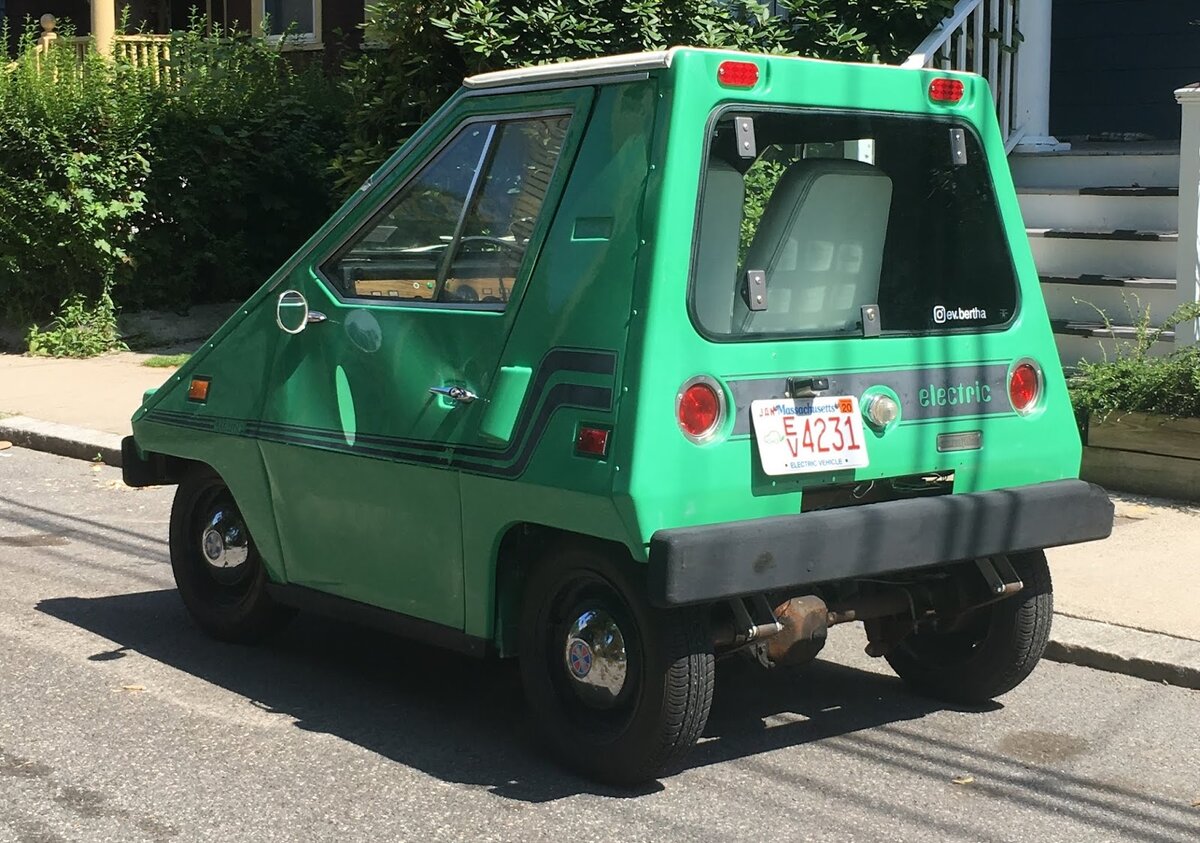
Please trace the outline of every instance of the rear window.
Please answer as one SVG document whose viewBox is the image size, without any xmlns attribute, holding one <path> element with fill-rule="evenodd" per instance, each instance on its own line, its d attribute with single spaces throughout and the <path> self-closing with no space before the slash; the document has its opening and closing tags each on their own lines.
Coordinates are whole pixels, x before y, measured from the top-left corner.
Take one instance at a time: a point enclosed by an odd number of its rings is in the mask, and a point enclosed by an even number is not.
<svg viewBox="0 0 1200 843">
<path fill-rule="evenodd" d="M 876 306 L 882 333 L 928 333 L 983 329 L 1009 323 L 1017 306 L 1017 283 L 985 158 L 974 132 L 965 125 L 912 116 L 825 113 L 809 111 L 728 112 L 716 121 L 708 152 L 694 254 L 689 306 L 698 328 L 713 339 L 863 336 L 863 307 Z M 743 157 L 747 117 L 751 119 L 756 157 Z"/>
</svg>

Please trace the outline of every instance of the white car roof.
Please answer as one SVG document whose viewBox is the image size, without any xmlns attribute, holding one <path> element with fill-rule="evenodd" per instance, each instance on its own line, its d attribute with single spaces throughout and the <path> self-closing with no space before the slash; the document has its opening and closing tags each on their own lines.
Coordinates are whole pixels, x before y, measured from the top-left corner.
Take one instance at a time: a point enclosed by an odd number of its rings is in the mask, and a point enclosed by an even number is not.
<svg viewBox="0 0 1200 843">
<path fill-rule="evenodd" d="M 473 89 L 490 88 L 562 80 L 571 80 L 588 77 L 669 68 L 674 51 L 681 48 L 672 48 L 671 50 L 628 54 L 511 69 L 480 74 L 466 78 L 463 86 Z"/>
</svg>

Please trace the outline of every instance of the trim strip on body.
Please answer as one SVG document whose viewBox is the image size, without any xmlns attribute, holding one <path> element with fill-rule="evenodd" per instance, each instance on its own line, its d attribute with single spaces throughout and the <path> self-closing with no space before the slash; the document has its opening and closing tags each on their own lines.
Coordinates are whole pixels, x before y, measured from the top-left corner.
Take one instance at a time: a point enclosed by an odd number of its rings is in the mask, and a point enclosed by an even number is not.
<svg viewBox="0 0 1200 843">
<path fill-rule="evenodd" d="M 309 427 L 281 422 L 243 420 L 188 412 L 153 409 L 145 420 L 167 425 L 281 443 L 323 448 L 361 456 L 445 467 L 506 478 L 518 477 L 525 471 L 554 413 L 562 407 L 607 412 L 612 410 L 613 387 L 567 382 L 547 386 L 555 374 L 566 372 L 615 376 L 617 356 L 615 352 L 571 349 L 552 349 L 541 361 L 507 447 L 497 449 L 359 432 L 353 445 L 347 443 L 344 433 L 339 429 Z"/>
</svg>

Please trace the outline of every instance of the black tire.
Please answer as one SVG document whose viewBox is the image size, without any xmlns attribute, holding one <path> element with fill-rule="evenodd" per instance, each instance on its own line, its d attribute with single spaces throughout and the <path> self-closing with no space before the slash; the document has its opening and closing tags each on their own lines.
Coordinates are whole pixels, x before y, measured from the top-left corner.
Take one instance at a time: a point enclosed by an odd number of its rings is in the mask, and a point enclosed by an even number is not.
<svg viewBox="0 0 1200 843">
<path fill-rule="evenodd" d="M 1013 689 L 1029 676 L 1041 658 L 1048 643 L 1053 611 L 1052 583 L 1044 552 L 1036 551 L 1009 556 L 1009 561 L 1025 586 L 1019 593 L 970 613 L 951 631 L 922 630 L 913 633 L 887 656 L 887 660 L 898 675 L 915 690 L 933 697 L 957 703 L 976 704 L 986 702 Z"/>
<path fill-rule="evenodd" d="M 697 609 L 660 610 L 647 603 L 644 569 L 631 561 L 616 559 L 602 547 L 583 543 L 566 545 L 547 555 L 526 580 L 520 623 L 520 671 L 534 727 L 545 744 L 567 767 L 599 781 L 626 787 L 646 782 L 675 767 L 699 738 L 707 721 L 714 687 L 714 659 L 705 614 Z M 609 614 L 624 641 L 624 680 L 616 698 L 599 706 L 585 698 L 568 660 L 577 639 L 568 637 L 574 620 L 591 611 Z M 604 650 L 595 650 L 597 674 L 605 662 Z M 591 669 L 593 651 L 588 649 L 587 666 Z"/>
<path fill-rule="evenodd" d="M 179 593 L 186 608 L 199 627 L 216 639 L 247 643 L 257 641 L 282 627 L 293 614 L 292 610 L 275 603 L 267 592 L 266 569 L 230 492 L 218 474 L 207 467 L 199 467 L 187 475 L 177 489 L 171 512 L 169 542 L 172 569 Z M 219 512 L 223 517 L 218 530 L 223 559 L 227 553 L 236 552 L 246 560 L 229 568 L 222 568 L 208 561 L 204 542 L 213 530 L 213 518 Z"/>
</svg>

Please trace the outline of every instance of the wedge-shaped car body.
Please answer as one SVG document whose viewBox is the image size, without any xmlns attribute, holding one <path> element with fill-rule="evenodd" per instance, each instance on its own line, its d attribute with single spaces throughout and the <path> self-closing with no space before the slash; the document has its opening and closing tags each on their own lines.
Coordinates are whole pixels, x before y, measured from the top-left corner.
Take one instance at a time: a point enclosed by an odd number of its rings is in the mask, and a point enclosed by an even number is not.
<svg viewBox="0 0 1200 843">
<path fill-rule="evenodd" d="M 344 615 L 472 653 L 519 657 L 529 703 L 550 746 L 571 765 L 605 781 L 636 782 L 674 766 L 702 731 L 712 696 L 714 657 L 737 652 L 771 667 L 815 658 L 831 624 L 865 621 L 870 647 L 914 686 L 941 697 L 977 702 L 1011 690 L 1034 668 L 1050 631 L 1051 585 L 1042 548 L 1107 536 L 1113 511 L 1104 491 L 1077 480 L 1081 447 L 986 83 L 976 76 L 685 49 L 474 76 L 138 412 L 123 456 L 130 485 L 178 483 L 169 543 L 180 594 L 201 627 L 224 639 L 262 636 L 297 607 Z"/>
</svg>

